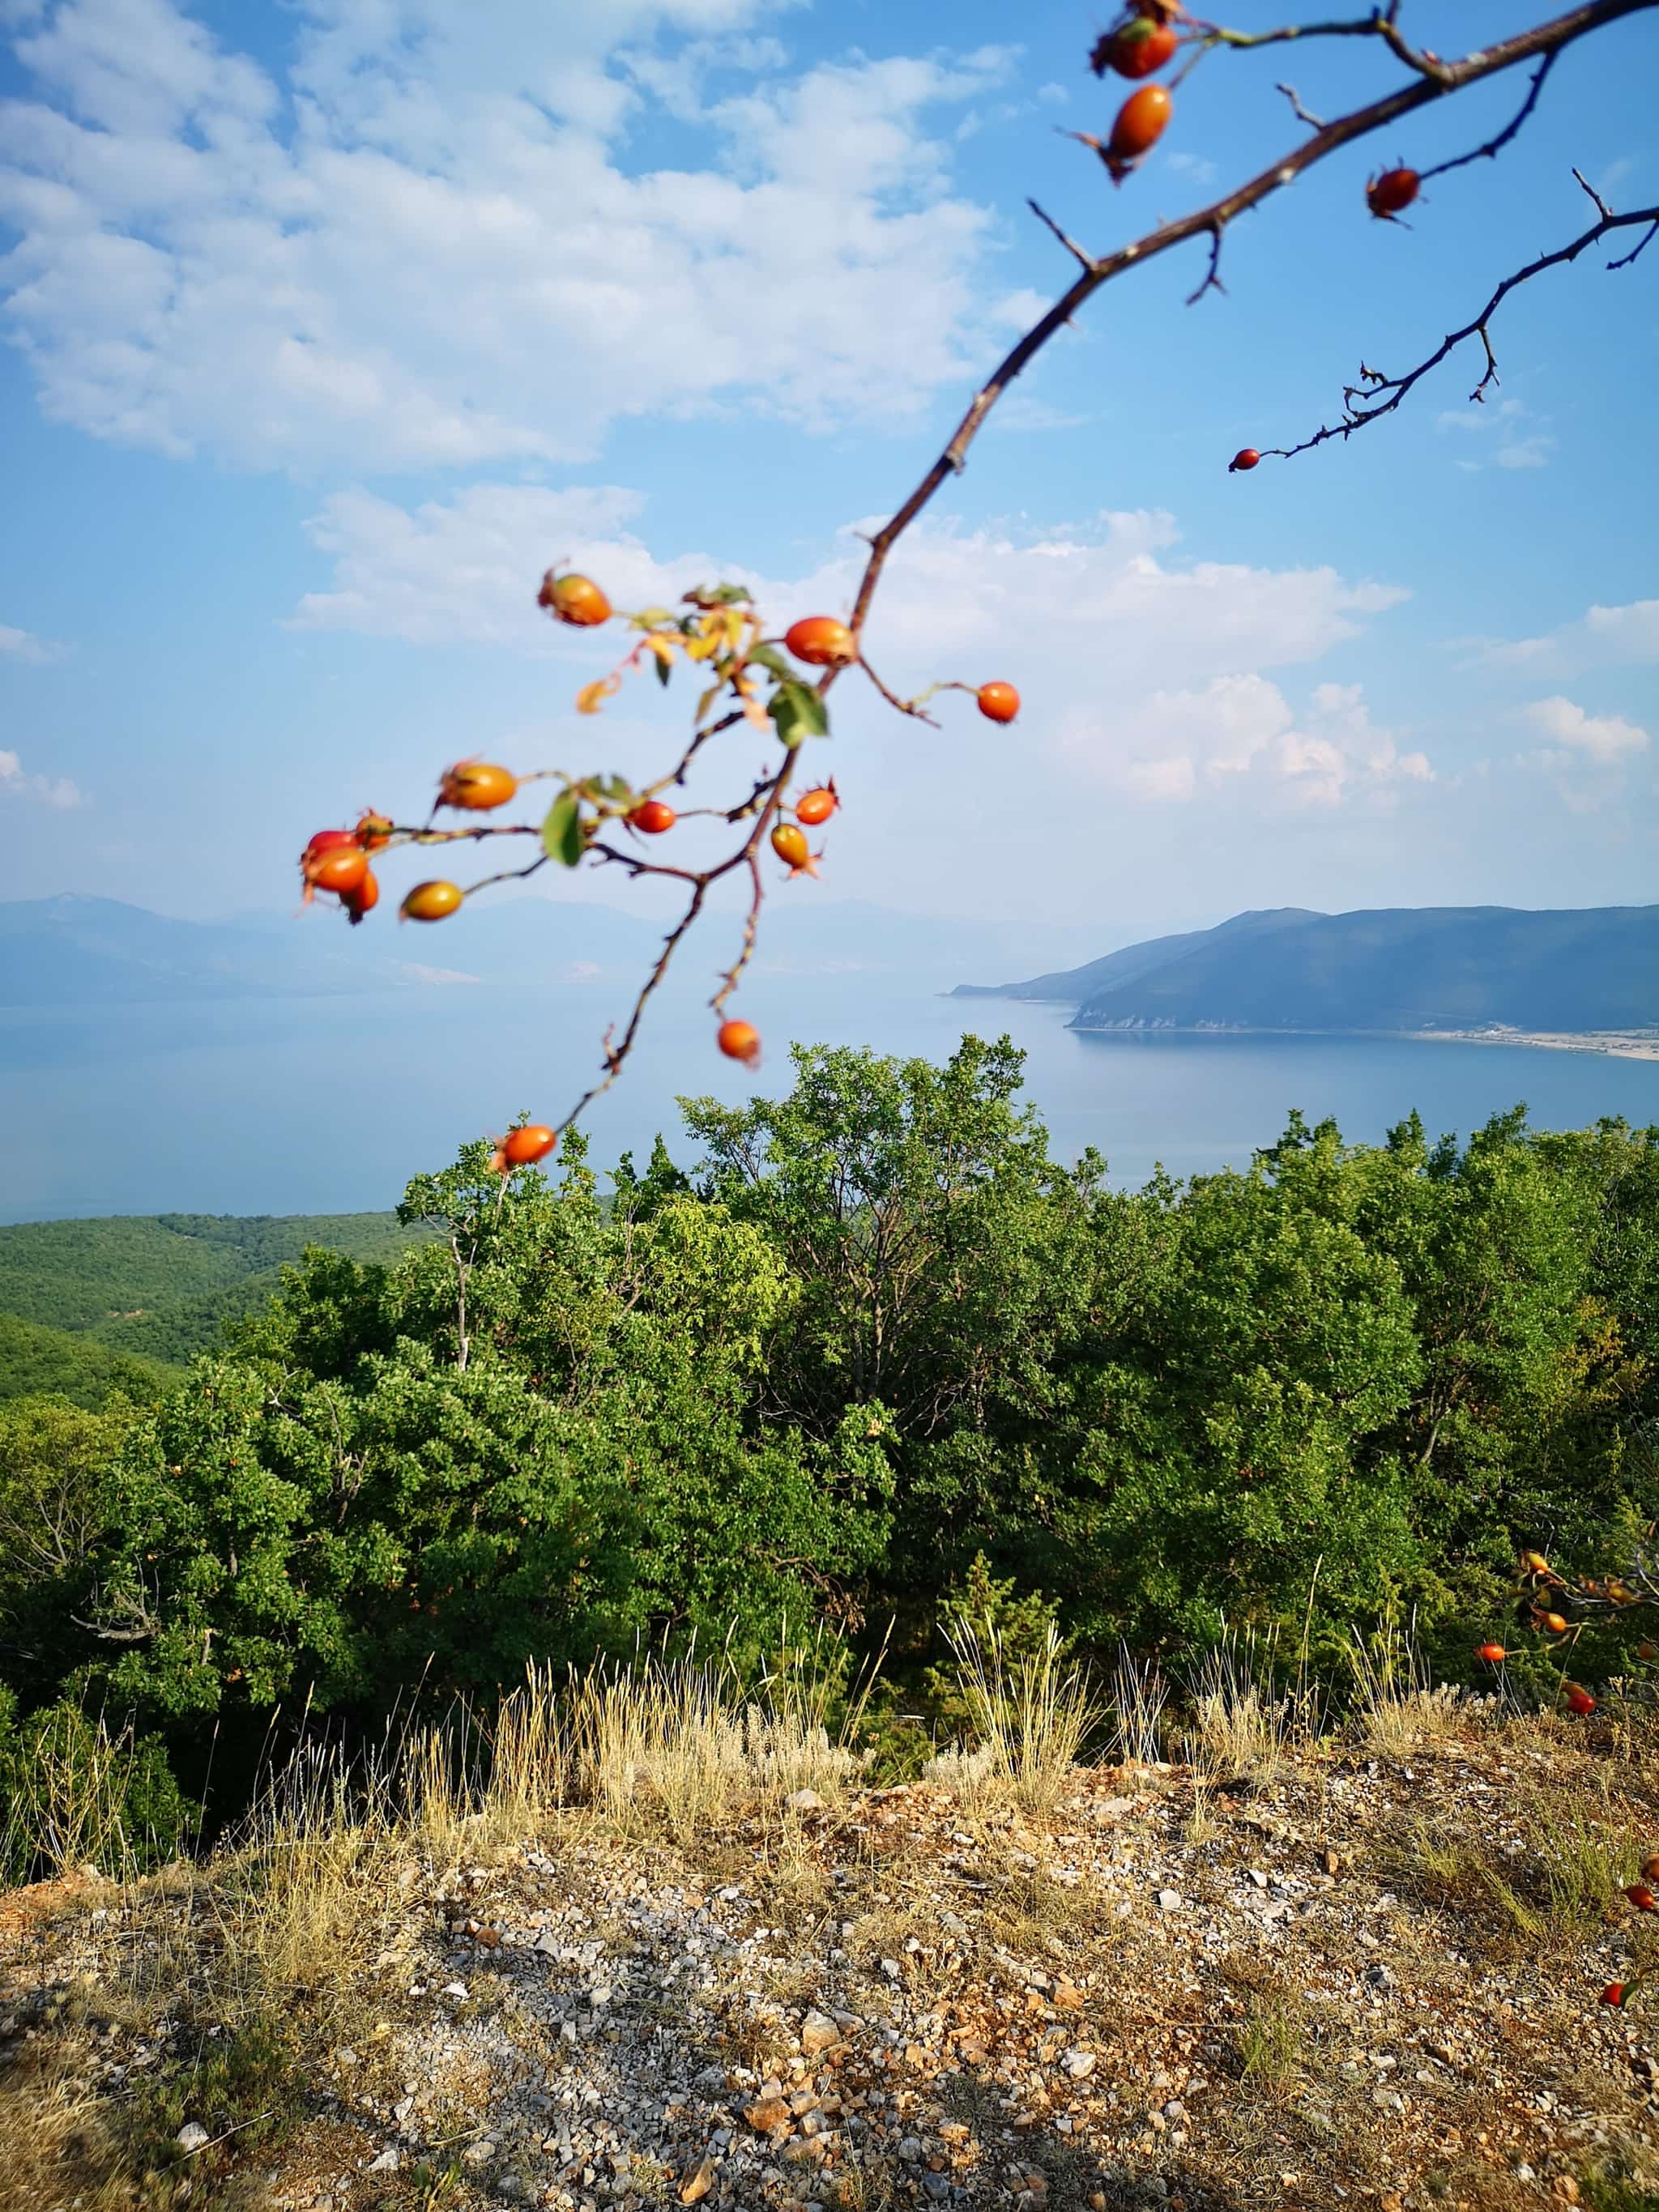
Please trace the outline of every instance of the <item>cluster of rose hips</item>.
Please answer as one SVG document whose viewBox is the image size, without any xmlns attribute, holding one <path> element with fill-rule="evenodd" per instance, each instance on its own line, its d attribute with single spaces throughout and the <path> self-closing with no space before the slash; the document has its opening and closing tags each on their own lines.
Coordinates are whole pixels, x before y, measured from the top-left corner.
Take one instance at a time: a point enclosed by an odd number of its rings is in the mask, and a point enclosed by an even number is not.
<svg viewBox="0 0 1659 2212">
<path fill-rule="evenodd" d="M 1112 72 L 1133 82 L 1149 77 L 1175 58 L 1181 40 L 1175 23 L 1182 9 L 1163 0 L 1133 0 L 1121 19 L 1098 40 L 1089 59 L 1097 77 Z M 1164 84 L 1144 84 L 1122 103 L 1105 143 L 1087 133 L 1073 133 L 1097 153 L 1115 183 L 1120 185 L 1162 136 L 1173 114 L 1172 94 Z"/>
<path fill-rule="evenodd" d="M 578 691 L 577 710 L 591 714 L 621 686 L 623 671 L 645 663 L 666 682 L 678 656 L 710 665 L 717 679 L 697 708 L 700 726 L 713 701 L 727 690 L 738 704 L 732 716 L 775 732 L 787 747 L 798 742 L 804 712 L 820 732 L 826 726 L 817 695 L 794 676 L 771 641 L 760 637 L 758 618 L 743 590 L 725 587 L 684 595 L 694 612 L 677 617 L 663 608 L 627 617 L 641 636 L 617 670 Z M 392 842 L 436 842 L 471 833 L 398 829 L 389 818 L 370 811 L 354 828 L 319 830 L 300 857 L 305 901 L 320 892 L 337 897 L 353 926 L 362 921 L 380 898 L 369 857 Z M 650 792 L 638 797 L 617 778 L 570 783 L 540 829 L 546 852 L 574 866 L 605 820 L 617 821 L 639 837 L 660 837 L 680 819 L 671 803 Z M 833 778 L 805 791 L 769 830 L 769 843 L 791 878 L 817 875 L 822 852 L 813 852 L 806 833 L 826 823 L 841 805 Z M 441 778 L 435 808 L 489 814 L 513 801 L 526 780 L 501 764 L 474 758 L 456 763 Z M 795 621 L 781 641 L 788 654 L 808 668 L 836 670 L 860 661 L 859 646 L 849 626 L 832 616 L 815 615 Z M 592 578 L 553 568 L 545 573 L 537 603 L 562 623 L 594 629 L 613 618 L 612 603 Z M 457 913 L 467 894 L 453 881 L 437 878 L 416 884 L 400 902 L 401 919 L 431 924 Z M 541 1124 L 517 1127 L 495 1145 L 491 1164 L 504 1175 L 546 1156 L 556 1142 L 556 1133 Z M 1014 721 L 1021 702 L 1013 685 L 994 680 L 977 686 L 954 683 L 933 688 L 972 690 L 981 714 L 1001 726 Z M 758 1065 L 762 1042 L 753 1024 L 727 1018 L 715 1032 L 719 1051 L 751 1068 Z M 756 695 L 755 668 L 770 676 L 775 686 L 769 708 Z M 897 704 L 917 713 L 921 700 Z"/>
</svg>

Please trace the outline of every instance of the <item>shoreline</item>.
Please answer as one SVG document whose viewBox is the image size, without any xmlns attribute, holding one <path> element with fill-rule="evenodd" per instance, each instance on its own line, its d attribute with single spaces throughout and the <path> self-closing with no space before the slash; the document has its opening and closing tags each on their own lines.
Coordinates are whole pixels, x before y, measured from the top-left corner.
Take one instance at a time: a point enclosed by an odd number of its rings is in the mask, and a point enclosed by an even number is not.
<svg viewBox="0 0 1659 2212">
<path fill-rule="evenodd" d="M 1075 1034 L 1136 1040 L 1159 1038 L 1329 1038 L 1511 1047 L 1659 1061 L 1659 1031 L 1632 1030 L 1535 1032 L 1492 1029 L 1392 1030 L 1362 1029 L 1266 1028 L 1246 1024 L 1094 1025 L 1071 1021 L 1065 1025 Z M 1012 1000 L 1022 1005 L 1054 1004 L 1044 1000 Z"/>
<path fill-rule="evenodd" d="M 1416 1041 L 1485 1044 L 1508 1044 L 1538 1049 L 1580 1052 L 1638 1060 L 1659 1060 L 1659 1036 L 1638 1031 L 1570 1032 L 1498 1032 L 1482 1031 L 1422 1031 L 1407 1033 Z"/>
</svg>

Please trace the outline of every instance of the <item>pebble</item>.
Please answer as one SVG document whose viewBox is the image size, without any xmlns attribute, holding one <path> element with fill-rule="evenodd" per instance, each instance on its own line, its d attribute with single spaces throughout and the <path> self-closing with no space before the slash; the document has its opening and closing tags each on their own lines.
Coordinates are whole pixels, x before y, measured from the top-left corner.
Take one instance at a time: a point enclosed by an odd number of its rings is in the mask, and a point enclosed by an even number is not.
<svg viewBox="0 0 1659 2212">
<path fill-rule="evenodd" d="M 179 2147 L 187 2154 L 192 2154 L 208 2144 L 210 2139 L 207 2128 L 195 2121 L 186 2121 L 178 2130 L 174 2139 Z"/>
</svg>

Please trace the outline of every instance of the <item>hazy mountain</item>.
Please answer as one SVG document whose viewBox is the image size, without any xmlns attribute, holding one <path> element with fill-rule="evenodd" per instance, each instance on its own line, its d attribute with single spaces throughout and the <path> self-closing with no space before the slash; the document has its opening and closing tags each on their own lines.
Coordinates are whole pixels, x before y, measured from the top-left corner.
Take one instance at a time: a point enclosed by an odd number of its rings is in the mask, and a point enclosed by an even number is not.
<svg viewBox="0 0 1659 2212">
<path fill-rule="evenodd" d="M 403 925 L 385 908 L 365 929 L 352 931 L 331 905 L 288 916 L 255 914 L 211 924 L 178 920 L 102 897 L 70 895 L 0 904 L 0 1007 L 93 1007 L 195 1000 L 325 995 L 634 979 L 657 954 L 665 923 L 651 915 L 592 902 L 520 897 L 483 900 L 441 928 Z M 1098 930 L 911 916 L 860 902 L 781 893 L 768 902 L 757 972 L 802 975 L 856 973 L 902 976 L 925 990 L 945 990 L 963 964 L 1075 958 Z M 740 916 L 711 911 L 705 943 L 737 941 Z"/>
<path fill-rule="evenodd" d="M 1113 988 L 1128 984 L 1208 942 L 1234 935 L 1255 934 L 1310 918 L 1307 909 L 1286 908 L 1243 914 L 1208 931 L 1188 932 L 1133 944 L 1076 968 L 1040 975 L 1024 982 L 995 986 L 957 985 L 953 996 L 998 996 L 1025 1000 L 1046 1000 L 1079 1005 Z"/>
<path fill-rule="evenodd" d="M 1291 908 L 1238 915 L 1215 929 L 1132 945 L 1076 969 L 1000 988 L 1000 995 L 1075 1002 L 1073 1027 L 1414 1031 L 1504 1025 L 1523 1030 L 1585 1031 L 1659 1026 L 1659 906 L 1535 912 L 1500 908 L 1374 910 L 1331 915 Z"/>
</svg>

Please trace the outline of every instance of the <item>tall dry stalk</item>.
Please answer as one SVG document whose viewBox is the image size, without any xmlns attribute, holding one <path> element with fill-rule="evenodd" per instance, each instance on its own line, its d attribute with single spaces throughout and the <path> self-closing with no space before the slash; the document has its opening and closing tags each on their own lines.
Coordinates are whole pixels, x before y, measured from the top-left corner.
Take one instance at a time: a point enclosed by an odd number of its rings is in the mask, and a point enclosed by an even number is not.
<svg viewBox="0 0 1659 2212">
<path fill-rule="evenodd" d="M 1414 1621 L 1403 1626 L 1389 1623 L 1367 1638 L 1351 1630 L 1345 1654 L 1354 1679 L 1356 1724 L 1368 1749 L 1395 1755 L 1455 1734 L 1462 1720 L 1463 1698 L 1455 1686 L 1434 1684 L 1429 1664 L 1415 1638 Z"/>
<path fill-rule="evenodd" d="M 961 1617 L 945 1629 L 976 1743 L 975 1752 L 958 1763 L 957 1786 L 1008 1795 L 1025 1811 L 1043 1815 L 1051 1814 L 1064 1796 L 1085 1746 L 1098 1731 L 1103 1713 L 1085 1668 L 1067 1659 L 1058 1631 L 1051 1625 L 1036 1651 L 1009 1655 L 994 1622 Z"/>
</svg>

